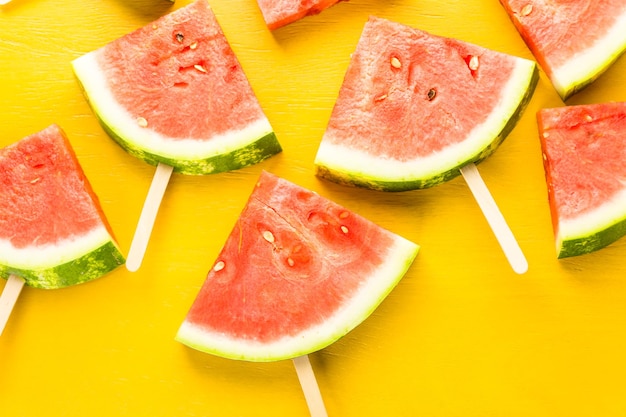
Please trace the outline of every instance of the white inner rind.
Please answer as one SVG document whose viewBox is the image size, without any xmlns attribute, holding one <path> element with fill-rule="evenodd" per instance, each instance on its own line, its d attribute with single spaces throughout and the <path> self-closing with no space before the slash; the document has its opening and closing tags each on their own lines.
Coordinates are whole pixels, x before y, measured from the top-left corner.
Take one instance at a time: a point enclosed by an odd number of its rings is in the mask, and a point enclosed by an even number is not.
<svg viewBox="0 0 626 417">
<path fill-rule="evenodd" d="M 626 44 L 626 14 L 620 15 L 615 23 L 602 38 L 597 40 L 593 46 L 580 52 L 561 66 L 553 69 L 551 79 L 554 86 L 557 90 L 562 95 L 570 90 L 575 86 L 591 78 L 597 74 L 621 54 Z"/>
<path fill-rule="evenodd" d="M 535 63 L 529 60 L 519 58 L 507 83 L 501 91 L 499 103 L 494 106 L 494 111 L 490 114 L 485 122 L 475 127 L 468 135 L 466 139 L 426 156 L 406 161 L 400 161 L 396 159 L 384 158 L 338 144 L 331 143 L 333 140 L 322 140 L 314 164 L 326 167 L 331 170 L 341 171 L 356 175 L 381 181 L 398 182 L 429 178 L 471 160 L 482 150 L 489 146 L 513 115 L 527 91 L 531 82 L 535 67 Z"/>
<path fill-rule="evenodd" d="M 295 335 L 286 336 L 276 341 L 265 343 L 250 340 L 234 339 L 226 334 L 208 331 L 204 328 L 184 321 L 176 335 L 177 340 L 199 350 L 233 359 L 257 361 L 267 361 L 288 359 L 310 353 L 325 347 L 351 330 L 364 320 L 388 294 L 402 277 L 417 254 L 419 246 L 401 237 L 396 237 L 394 245 L 389 248 L 383 264 L 367 278 L 361 288 L 333 315 L 323 322 Z"/>
<path fill-rule="evenodd" d="M 559 222 L 556 246 L 559 252 L 564 241 L 574 240 L 597 234 L 599 232 L 625 219 L 624 209 L 626 206 L 626 190 L 623 190 L 601 206 L 595 209 L 573 219 L 564 219 Z"/>
<path fill-rule="evenodd" d="M 101 225 L 88 232 L 87 234 L 72 238 L 61 240 L 53 244 L 36 245 L 32 245 L 22 248 L 16 248 L 9 241 L 4 239 L 0 239 L 0 264 L 6 265 L 14 268 L 30 270 L 35 270 L 51 268 L 69 262 L 95 250 L 112 240 L 106 228 Z"/>
<path fill-rule="evenodd" d="M 210 140 L 186 139 L 173 139 L 163 135 L 147 127 L 140 126 L 135 115 L 130 114 L 113 96 L 107 85 L 106 78 L 98 63 L 98 55 L 101 50 L 96 50 L 80 57 L 72 62 L 73 68 L 84 89 L 93 109 L 98 115 L 104 124 L 118 136 L 131 145 L 146 152 L 172 159 L 187 160 L 197 160 L 231 152 L 240 149 L 273 132 L 268 119 L 264 116 L 240 129 L 232 130 L 226 133 L 213 136 Z"/>
</svg>

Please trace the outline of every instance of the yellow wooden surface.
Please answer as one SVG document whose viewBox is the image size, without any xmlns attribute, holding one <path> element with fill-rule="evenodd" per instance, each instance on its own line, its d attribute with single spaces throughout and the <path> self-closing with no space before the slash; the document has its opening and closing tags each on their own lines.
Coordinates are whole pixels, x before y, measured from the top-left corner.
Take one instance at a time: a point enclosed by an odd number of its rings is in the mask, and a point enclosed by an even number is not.
<svg viewBox="0 0 626 417">
<path fill-rule="evenodd" d="M 307 416 L 307 408 L 291 361 L 259 364 L 227 360 L 191 350 L 172 339 L 263 168 L 322 194 L 421 245 L 422 250 L 405 278 L 368 320 L 337 343 L 310 356 L 330 416 L 360 416 L 626 416 L 624 377 L 626 373 L 626 239 L 586 257 L 556 260 L 535 118 L 538 109 L 563 105 L 543 73 L 527 112 L 507 140 L 479 169 L 521 245 L 531 268 L 522 277 L 513 273 L 461 177 L 433 189 L 395 194 L 351 189 L 317 179 L 313 173 L 313 160 L 351 54 L 368 15 L 375 15 L 512 54 L 533 58 L 496 0 L 352 0 L 271 33 L 266 28 L 254 0 L 210 0 L 212 6 L 284 148 L 283 153 L 258 165 L 235 172 L 204 177 L 172 176 L 142 268 L 134 274 L 122 268 L 94 282 L 54 292 L 25 288 L 0 341 L 0 416 Z M 0 146 L 6 145 L 56 122 L 65 129 L 116 233 L 126 254 L 155 168 L 129 156 L 103 133 L 80 91 L 70 68 L 71 60 L 188 3 L 159 0 L 15 0 L 0 10 Z M 622 58 L 590 88 L 571 99 L 568 104 L 626 100 L 626 60 Z"/>
</svg>

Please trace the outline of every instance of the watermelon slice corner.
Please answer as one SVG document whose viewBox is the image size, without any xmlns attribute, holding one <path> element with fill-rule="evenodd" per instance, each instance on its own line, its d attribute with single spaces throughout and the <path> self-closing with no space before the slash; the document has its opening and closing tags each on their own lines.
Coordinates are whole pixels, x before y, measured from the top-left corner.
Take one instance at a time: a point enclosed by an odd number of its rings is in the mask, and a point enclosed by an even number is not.
<svg viewBox="0 0 626 417">
<path fill-rule="evenodd" d="M 227 358 L 251 361 L 275 361 L 297 357 L 322 349 L 343 336 L 367 318 L 407 272 L 418 252 L 417 245 L 380 227 L 345 208 L 321 196 L 267 172 L 263 172 L 246 205 L 176 335 L 176 340 L 198 350 Z"/>
<path fill-rule="evenodd" d="M 541 142 L 551 215 L 558 259 L 591 253 L 605 247 L 626 235 L 626 166 L 623 162 L 626 158 L 626 102 L 613 102 L 542 109 L 537 114 L 539 137 Z"/>
<path fill-rule="evenodd" d="M 500 0 L 510 19 L 533 54 L 550 79 L 555 89 L 564 101 L 593 82 L 613 64 L 626 50 L 626 2 L 610 0 L 573 0 L 569 1 L 523 0 Z"/>
<path fill-rule="evenodd" d="M 101 124 L 110 137 L 130 154 L 152 165 L 164 164 L 183 174 L 202 175 L 229 171 L 255 164 L 280 152 L 282 148 L 242 68 L 207 1 L 196 0 L 147 25 L 73 61 L 72 67 L 88 101 Z"/>
<path fill-rule="evenodd" d="M 459 168 L 471 162 L 478 163 L 492 154 L 517 123 L 533 94 L 539 78 L 537 65 L 532 61 L 487 49 L 455 39 L 445 38 L 378 17 L 371 17 L 366 24 L 349 64 L 326 130 L 322 138 L 315 160 L 316 175 L 339 183 L 386 191 L 403 191 L 431 187 L 460 175 Z"/>
<path fill-rule="evenodd" d="M 0 276 L 6 279 L 11 275 L 17 275 L 25 280 L 26 285 L 46 289 L 55 289 L 90 281 L 112 271 L 125 262 L 96 195 L 90 185 L 64 132 L 56 124 L 51 126 L 0 150 L 0 245 Z"/>
<path fill-rule="evenodd" d="M 282 27 L 299 20 L 307 16 L 318 14 L 342 0 L 312 0 L 308 1 L 294 0 L 257 0 L 260 9 L 267 26 L 271 30 L 275 30 Z"/>
</svg>

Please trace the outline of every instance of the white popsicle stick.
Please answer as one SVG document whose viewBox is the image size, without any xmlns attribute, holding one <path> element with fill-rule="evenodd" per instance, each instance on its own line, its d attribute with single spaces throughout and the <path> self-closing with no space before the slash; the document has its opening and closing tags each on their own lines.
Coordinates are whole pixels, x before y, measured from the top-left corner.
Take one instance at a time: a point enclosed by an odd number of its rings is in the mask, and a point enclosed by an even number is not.
<svg viewBox="0 0 626 417">
<path fill-rule="evenodd" d="M 148 243 L 161 202 L 174 168 L 165 164 L 159 163 L 157 167 L 145 201 L 129 251 L 126 262 L 127 269 L 132 272 L 138 270 L 143 260 Z"/>
<path fill-rule="evenodd" d="M 307 354 L 299 357 L 293 358 L 293 362 L 308 406 L 311 417 L 326 417 L 328 416 L 311 364 Z"/>
<path fill-rule="evenodd" d="M 461 173 L 469 187 L 504 252 L 511 266 L 516 273 L 521 274 L 525 273 L 528 269 L 528 263 L 523 253 L 514 236 L 482 178 L 475 164 L 471 163 L 460 169 Z"/>
<path fill-rule="evenodd" d="M 12 0 L 0 0 L 0 5 L 4 5 L 9 3 Z"/>
<path fill-rule="evenodd" d="M 11 274 L 9 277 L 0 297 L 0 335 L 1 335 L 18 298 L 25 283 L 24 279 L 18 276 Z"/>
</svg>

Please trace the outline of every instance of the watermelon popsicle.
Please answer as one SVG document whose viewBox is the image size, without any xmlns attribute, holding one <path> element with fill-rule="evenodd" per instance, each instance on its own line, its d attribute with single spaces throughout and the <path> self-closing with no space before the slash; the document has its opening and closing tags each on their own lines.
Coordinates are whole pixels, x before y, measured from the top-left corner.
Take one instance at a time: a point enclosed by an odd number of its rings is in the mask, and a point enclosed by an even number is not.
<svg viewBox="0 0 626 417">
<path fill-rule="evenodd" d="M 0 301 L 0 333 L 3 328 L 24 285 L 44 289 L 55 289 L 75 285 L 95 279 L 113 270 L 124 263 L 124 259 L 112 234 L 110 226 L 65 134 L 58 126 L 53 125 L 0 150 L 0 220 L 0 277 L 7 279 Z"/>
<path fill-rule="evenodd" d="M 198 0 L 166 15 L 147 25 L 73 61 L 73 69 L 95 114 L 108 134 L 131 155 L 157 166 L 156 172 L 142 211 L 126 264 L 129 270 L 134 271 L 140 267 L 158 209 L 172 172 L 193 175 L 203 175 L 234 170 L 257 163 L 281 151 L 280 144 L 215 16 L 206 0 Z"/>
<path fill-rule="evenodd" d="M 537 65 L 533 62 L 454 39 L 439 37 L 417 29 L 372 16 L 365 26 L 348 68 L 315 160 L 317 175 L 335 182 L 384 191 L 407 191 L 435 186 L 462 174 L 484 213 L 515 272 L 524 273 L 528 267 L 526 259 L 482 179 L 475 165 L 491 155 L 514 127 L 530 100 L 538 80 Z"/>
<path fill-rule="evenodd" d="M 231 359 L 264 362 L 293 359 L 304 391 L 310 393 L 312 411 L 319 400 L 307 355 L 329 346 L 365 320 L 401 280 L 413 262 L 419 250 L 417 245 L 388 231 L 353 212 L 315 193 L 267 172 L 263 172 L 240 216 L 208 274 L 176 336 L 177 340 L 200 351 Z"/>
</svg>

